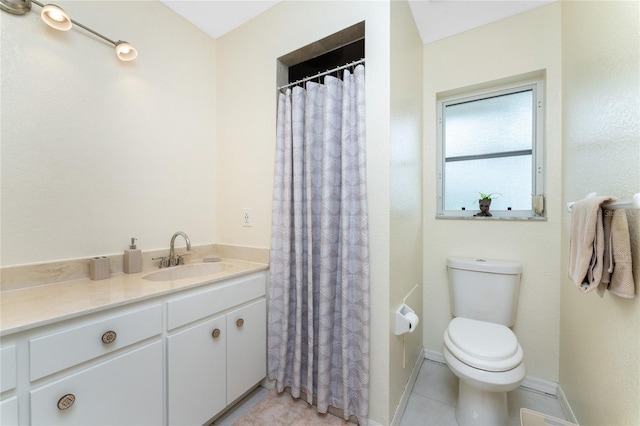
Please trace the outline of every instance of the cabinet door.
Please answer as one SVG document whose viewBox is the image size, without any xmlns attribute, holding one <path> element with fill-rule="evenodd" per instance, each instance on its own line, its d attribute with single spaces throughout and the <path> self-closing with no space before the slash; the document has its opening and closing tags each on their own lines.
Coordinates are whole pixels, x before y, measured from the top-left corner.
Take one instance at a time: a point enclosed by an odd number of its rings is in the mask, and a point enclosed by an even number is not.
<svg viewBox="0 0 640 426">
<path fill-rule="evenodd" d="M 203 323 L 189 328 L 168 337 L 168 417 L 170 425 L 201 425 L 226 407 L 226 337 L 225 316 L 219 316 Z"/>
<path fill-rule="evenodd" d="M 0 392 L 4 392 L 15 388 L 16 386 L 17 375 L 16 358 L 16 348 L 14 344 L 6 347 L 2 347 L 0 350 Z"/>
<path fill-rule="evenodd" d="M 17 398 L 16 396 L 8 398 L 0 402 L 0 425 L 7 426 L 18 425 L 18 403 Z"/>
<path fill-rule="evenodd" d="M 261 299 L 248 305 L 228 313 L 227 318 L 227 402 L 231 403 L 263 379 L 266 375 L 266 299 Z"/>
<path fill-rule="evenodd" d="M 162 364 L 162 343 L 157 341 L 53 382 L 31 391 L 31 425 L 158 425 L 163 423 Z"/>
</svg>

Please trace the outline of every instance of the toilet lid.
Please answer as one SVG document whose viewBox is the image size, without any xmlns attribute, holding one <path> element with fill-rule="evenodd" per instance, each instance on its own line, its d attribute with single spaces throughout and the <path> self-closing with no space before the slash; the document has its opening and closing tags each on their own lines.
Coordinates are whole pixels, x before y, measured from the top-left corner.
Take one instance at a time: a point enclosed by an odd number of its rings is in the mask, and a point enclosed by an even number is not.
<svg viewBox="0 0 640 426">
<path fill-rule="evenodd" d="M 452 354 L 461 361 L 475 368 L 490 371 L 506 371 L 514 368 L 522 362 L 523 353 L 515 335 L 509 328 L 503 325 L 458 317 L 451 321 L 445 335 L 445 343 Z"/>
</svg>

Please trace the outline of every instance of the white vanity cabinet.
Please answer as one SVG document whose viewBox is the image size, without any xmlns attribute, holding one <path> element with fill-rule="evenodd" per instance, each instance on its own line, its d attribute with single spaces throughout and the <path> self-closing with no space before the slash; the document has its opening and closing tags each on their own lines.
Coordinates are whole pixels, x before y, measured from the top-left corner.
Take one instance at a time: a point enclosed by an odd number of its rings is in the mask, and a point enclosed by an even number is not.
<svg viewBox="0 0 640 426">
<path fill-rule="evenodd" d="M 168 363 L 168 424 L 202 424 L 209 420 L 261 381 L 266 375 L 266 304 L 265 297 L 266 277 L 264 273 L 232 280 L 214 287 L 197 291 L 180 297 L 168 302 L 168 328 L 170 332 L 167 345 Z"/>
<path fill-rule="evenodd" d="M 217 281 L 195 285 L 144 299 L 81 315 L 75 315 L 2 335 L 0 351 L 0 425 L 173 425 L 202 424 L 214 417 L 260 382 L 266 375 L 266 270 L 256 270 Z"/>
</svg>

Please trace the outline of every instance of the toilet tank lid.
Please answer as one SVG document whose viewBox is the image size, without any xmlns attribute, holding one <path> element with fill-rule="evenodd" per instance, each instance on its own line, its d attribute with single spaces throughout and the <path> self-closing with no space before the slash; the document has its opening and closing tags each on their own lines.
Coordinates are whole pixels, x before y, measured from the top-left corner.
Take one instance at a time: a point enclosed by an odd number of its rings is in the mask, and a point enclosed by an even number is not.
<svg viewBox="0 0 640 426">
<path fill-rule="evenodd" d="M 474 271 L 507 274 L 520 274 L 522 271 L 522 266 L 520 262 L 500 260 L 464 257 L 447 257 L 447 266 L 451 268 Z"/>
</svg>

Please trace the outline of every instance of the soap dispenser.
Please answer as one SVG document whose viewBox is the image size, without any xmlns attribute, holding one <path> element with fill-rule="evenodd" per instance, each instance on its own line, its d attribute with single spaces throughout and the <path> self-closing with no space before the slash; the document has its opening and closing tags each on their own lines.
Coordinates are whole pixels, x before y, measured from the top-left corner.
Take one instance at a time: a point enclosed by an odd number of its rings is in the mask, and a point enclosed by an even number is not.
<svg viewBox="0 0 640 426">
<path fill-rule="evenodd" d="M 140 272 L 142 271 L 142 261 L 141 250 L 136 248 L 136 243 L 135 245 L 136 238 L 131 237 L 131 243 L 129 249 L 124 251 L 123 271 L 128 274 Z"/>
</svg>

